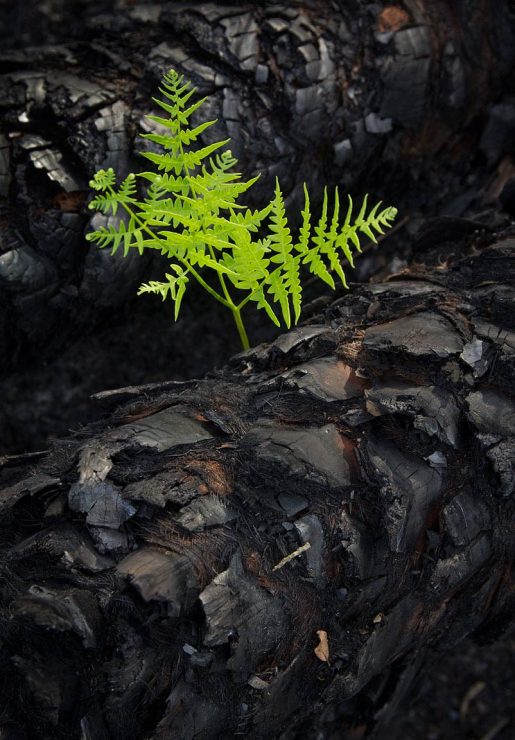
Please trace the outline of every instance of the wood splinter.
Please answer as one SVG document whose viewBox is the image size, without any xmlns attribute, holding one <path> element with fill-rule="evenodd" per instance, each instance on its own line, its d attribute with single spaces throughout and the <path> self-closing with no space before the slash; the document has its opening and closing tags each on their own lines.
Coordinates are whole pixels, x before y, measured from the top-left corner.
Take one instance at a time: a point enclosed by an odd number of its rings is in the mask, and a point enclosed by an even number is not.
<svg viewBox="0 0 515 740">
<path fill-rule="evenodd" d="M 272 572 L 279 570 L 292 560 L 311 548 L 311 544 L 308 542 L 303 545 L 291 553 L 286 556 L 278 563 L 272 568 Z"/>
</svg>

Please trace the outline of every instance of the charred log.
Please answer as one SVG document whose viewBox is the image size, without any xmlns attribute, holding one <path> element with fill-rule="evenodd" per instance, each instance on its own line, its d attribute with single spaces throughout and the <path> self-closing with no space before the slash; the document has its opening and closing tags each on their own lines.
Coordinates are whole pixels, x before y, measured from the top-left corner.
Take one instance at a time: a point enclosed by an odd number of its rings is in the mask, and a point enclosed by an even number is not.
<svg viewBox="0 0 515 740">
<path fill-rule="evenodd" d="M 296 330 L 238 356 L 212 377 L 180 386 L 150 386 L 103 394 L 99 402 L 118 405 L 107 422 L 57 444 L 43 461 L 5 460 L 0 472 L 1 586 L 2 731 L 15 737 L 168 738 L 305 738 L 386 737 L 391 728 L 403 728 L 395 709 L 404 705 L 421 671 L 466 639 L 489 634 L 506 645 L 513 606 L 512 584 L 515 405 L 511 391 L 515 377 L 515 240 L 509 232 L 480 241 L 474 234 L 463 241 L 463 254 L 445 266 L 416 266 L 329 304 Z M 466 727 L 473 695 L 469 695 L 457 732 Z"/>
</svg>

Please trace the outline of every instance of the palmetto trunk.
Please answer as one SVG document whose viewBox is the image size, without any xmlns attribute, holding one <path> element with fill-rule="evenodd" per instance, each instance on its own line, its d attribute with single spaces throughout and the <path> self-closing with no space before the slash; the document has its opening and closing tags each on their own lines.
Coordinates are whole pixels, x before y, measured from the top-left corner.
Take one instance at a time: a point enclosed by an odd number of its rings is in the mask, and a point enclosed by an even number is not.
<svg viewBox="0 0 515 740">
<path fill-rule="evenodd" d="M 368 188 L 374 201 L 381 197 L 407 214 L 414 208 L 435 213 L 459 196 L 462 209 L 483 186 L 468 165 L 479 143 L 492 167 L 505 150 L 505 140 L 494 132 L 482 137 L 486 106 L 500 94 L 514 62 L 514 19 L 508 2 L 408 0 L 398 4 L 309 0 L 292 3 L 128 3 L 108 12 L 109 3 L 49 3 L 16 3 L 5 17 L 0 86 L 0 197 L 5 198 L 0 221 L 0 375 L 11 372 L 28 353 L 31 358 L 54 357 L 81 332 L 95 325 L 106 312 L 126 302 L 149 271 L 149 264 L 135 254 L 124 260 L 86 246 L 83 236 L 91 221 L 85 208 L 90 177 L 97 168 L 113 166 L 122 176 L 139 165 L 135 155 L 142 145 L 136 133 L 150 124 L 144 118 L 162 74 L 172 66 L 187 75 L 209 99 L 212 116 L 220 121 L 211 131 L 219 139 L 228 137 L 246 175 L 263 173 L 253 192 L 253 206 L 268 203 L 277 175 L 292 207 L 301 206 L 303 181 L 322 196 L 322 184 L 338 184 L 358 195 Z M 30 48 L 8 48 L 14 43 Z"/>
<path fill-rule="evenodd" d="M 44 461 L 4 460 L 0 494 L 2 541 L 1 727 L 7 737 L 106 738 L 301 738 L 388 737 L 390 721 L 429 657 L 493 623 L 501 635 L 510 612 L 514 471 L 515 406 L 511 392 L 515 375 L 515 243 L 513 235 L 476 233 L 464 238 L 451 264 L 409 269 L 385 282 L 359 287 L 293 331 L 233 359 L 230 365 L 208 379 L 107 393 L 99 401 L 121 403 L 104 424 L 58 444 Z"/>
</svg>

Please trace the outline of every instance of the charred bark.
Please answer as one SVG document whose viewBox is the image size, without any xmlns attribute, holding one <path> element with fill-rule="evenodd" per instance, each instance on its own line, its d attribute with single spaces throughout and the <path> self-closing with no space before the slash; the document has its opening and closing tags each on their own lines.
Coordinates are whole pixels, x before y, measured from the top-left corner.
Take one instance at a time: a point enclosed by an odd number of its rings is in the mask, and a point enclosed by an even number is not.
<svg viewBox="0 0 515 740">
<path fill-rule="evenodd" d="M 461 213 L 484 185 L 485 167 L 473 171 L 469 163 L 479 143 L 488 171 L 499 161 L 513 132 L 515 111 L 509 101 L 493 109 L 487 121 L 486 106 L 498 97 L 513 66 L 515 29 L 509 3 L 407 1 L 399 5 L 310 1 L 291 4 L 187 3 L 132 4 L 113 12 L 109 3 L 18 3 L 5 18 L 6 46 L 41 42 L 46 35 L 54 44 L 4 50 L 0 57 L 4 71 L 0 79 L 0 189 L 4 198 L 0 260 L 0 373 L 10 372 L 25 352 L 38 359 L 55 355 L 80 332 L 131 297 L 150 265 L 140 258 L 116 259 L 84 244 L 83 234 L 90 220 L 84 207 L 88 180 L 95 168 L 113 166 L 122 174 L 138 165 L 133 158 L 142 144 L 135 132 L 148 125 L 143 116 L 163 71 L 172 66 L 186 73 L 210 99 L 213 116 L 220 120 L 214 136 L 230 136 L 245 173 L 264 172 L 252 196 L 262 204 L 278 174 L 292 206 L 297 207 L 303 179 L 320 192 L 320 182 L 339 183 L 357 193 L 367 188 L 407 212 L 420 208 L 437 213 L 444 206 Z M 449 157 L 460 166 L 448 169 Z"/>
<path fill-rule="evenodd" d="M 128 389 L 102 394 L 98 402 L 118 405 L 105 424 L 57 444 L 44 460 L 4 459 L 0 497 L 2 537 L 1 689 L 4 705 L 0 725 L 8 737 L 101 738 L 322 738 L 389 737 L 421 671 L 470 635 L 492 635 L 501 641 L 513 612 L 512 586 L 515 407 L 512 391 L 515 375 L 515 240 L 513 232 L 484 236 L 471 232 L 446 265 L 412 267 L 384 282 L 363 286 L 315 314 L 300 328 L 234 358 L 229 366 L 205 380 Z M 470 694 L 455 737 L 470 736 Z"/>
</svg>

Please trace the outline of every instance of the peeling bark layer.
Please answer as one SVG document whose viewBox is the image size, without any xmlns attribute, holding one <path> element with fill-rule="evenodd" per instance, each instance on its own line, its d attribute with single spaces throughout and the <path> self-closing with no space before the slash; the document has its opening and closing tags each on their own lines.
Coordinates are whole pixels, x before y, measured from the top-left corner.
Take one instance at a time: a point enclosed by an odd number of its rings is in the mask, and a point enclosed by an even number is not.
<svg viewBox="0 0 515 740">
<path fill-rule="evenodd" d="M 470 634 L 503 633 L 513 611 L 512 589 L 515 404 L 511 391 L 515 378 L 515 239 L 507 232 L 481 241 L 473 234 L 464 241 L 465 253 L 444 267 L 415 267 L 332 303 L 298 329 L 240 355 L 213 377 L 181 385 L 141 387 L 103 394 L 103 403 L 119 403 L 107 423 L 57 444 L 44 460 L 5 459 L 1 470 L 1 662 L 2 730 L 20 737 L 155 738 L 296 738 L 387 737 L 421 670 Z"/>
<path fill-rule="evenodd" d="M 232 137 L 232 147 L 246 173 L 263 172 L 252 196 L 260 205 L 269 198 L 275 176 L 279 176 L 292 207 L 298 208 L 304 180 L 319 194 L 321 182 L 338 183 L 358 194 L 365 188 L 406 211 L 414 207 L 436 212 L 444 205 L 460 214 L 485 183 L 469 163 L 478 145 L 492 170 L 505 152 L 515 127 L 515 109 L 509 99 L 484 110 L 502 91 L 504 81 L 513 66 L 514 34 L 513 13 L 508 2 L 424 2 L 409 0 L 397 5 L 307 1 L 289 4 L 135 3 L 113 12 L 106 3 L 16 4 L 6 22 L 15 42 L 41 44 L 46 29 L 51 45 L 4 49 L 0 55 L 3 71 L 0 80 L 0 195 L 3 199 L 0 256 L 0 373 L 10 372 L 24 352 L 32 352 L 32 357 L 52 356 L 105 312 L 125 303 L 149 269 L 148 261 L 134 256 L 118 259 L 85 244 L 83 236 L 90 218 L 84 208 L 89 178 L 98 167 L 114 166 L 121 175 L 138 166 L 135 154 L 145 146 L 135 133 L 152 125 L 143 117 L 162 73 L 172 66 L 183 72 L 209 97 L 209 113 L 220 121 L 209 133 L 219 138 Z M 442 175 L 450 160 L 459 166 Z"/>
</svg>

